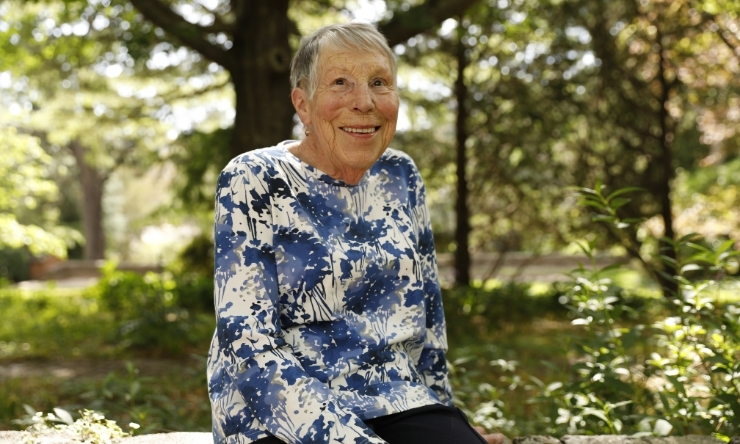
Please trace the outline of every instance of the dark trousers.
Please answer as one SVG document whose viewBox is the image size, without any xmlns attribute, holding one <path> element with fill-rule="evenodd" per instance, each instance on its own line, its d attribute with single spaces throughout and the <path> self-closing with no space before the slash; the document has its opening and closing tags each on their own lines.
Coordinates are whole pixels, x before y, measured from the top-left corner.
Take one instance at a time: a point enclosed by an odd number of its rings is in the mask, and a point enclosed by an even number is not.
<svg viewBox="0 0 740 444">
<path fill-rule="evenodd" d="M 399 413 L 364 421 L 366 425 L 384 440 L 391 444 L 486 444 L 485 440 L 473 429 L 462 412 L 458 408 L 438 405 L 432 405 L 418 408 Z M 279 439 L 273 436 L 258 440 L 253 444 L 285 444 Z"/>
</svg>

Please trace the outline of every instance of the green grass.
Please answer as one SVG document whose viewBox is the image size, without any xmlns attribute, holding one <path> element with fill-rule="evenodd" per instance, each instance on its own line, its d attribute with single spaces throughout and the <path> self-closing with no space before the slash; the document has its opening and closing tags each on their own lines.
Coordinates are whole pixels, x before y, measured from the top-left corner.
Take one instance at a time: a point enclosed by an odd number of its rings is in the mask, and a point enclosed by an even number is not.
<svg viewBox="0 0 740 444">
<path fill-rule="evenodd" d="M 70 376 L 32 373 L 21 377 L 0 380 L 0 430 L 23 428 L 12 421 L 25 416 L 24 403 L 38 411 L 49 412 L 57 406 L 73 413 L 87 408 L 100 411 L 126 429 L 127 424 L 134 422 L 142 426 L 137 433 L 151 433 L 175 431 L 210 431 L 210 406 L 208 402 L 204 358 L 181 358 L 173 361 L 140 361 L 138 365 L 122 361 L 99 361 L 100 369 L 80 375 Z M 76 361 L 54 361 L 43 365 L 44 369 L 59 366 L 75 368 Z"/>
<path fill-rule="evenodd" d="M 5 377 L 0 370 L 0 430 L 22 428 L 12 422 L 26 414 L 22 405 L 27 404 L 40 411 L 50 412 L 53 407 L 62 407 L 72 412 L 86 408 L 97 409 L 122 425 L 132 421 L 141 423 L 143 432 L 174 430 L 210 431 L 210 410 L 205 379 L 205 358 L 192 359 L 191 354 L 203 355 L 207 352 L 214 326 L 213 314 L 207 313 L 192 313 L 187 321 L 190 337 L 182 340 L 182 347 L 175 348 L 160 344 L 150 347 L 127 347 L 113 314 L 102 309 L 95 289 L 80 291 L 50 288 L 38 291 L 0 290 L 0 366 L 23 365 L 21 377 Z M 127 360 L 137 360 L 142 363 L 141 370 L 126 367 Z M 160 361 L 163 356 L 173 361 Z"/>
<path fill-rule="evenodd" d="M 100 311 L 96 298 L 84 294 L 52 289 L 34 292 L 5 289 L 0 291 L 0 312 L 4 313 L 0 320 L 0 359 L 8 360 L 64 357 L 68 358 L 99 357 L 113 356 L 117 353 L 115 344 L 106 342 L 113 334 L 112 315 Z"/>
</svg>

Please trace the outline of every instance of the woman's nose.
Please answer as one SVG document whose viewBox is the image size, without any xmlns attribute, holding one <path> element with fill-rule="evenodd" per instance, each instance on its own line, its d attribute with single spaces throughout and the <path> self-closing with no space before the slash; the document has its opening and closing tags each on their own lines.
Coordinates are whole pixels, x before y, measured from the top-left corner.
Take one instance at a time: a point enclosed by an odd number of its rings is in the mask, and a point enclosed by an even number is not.
<svg viewBox="0 0 740 444">
<path fill-rule="evenodd" d="M 362 113 L 368 113 L 374 108 L 374 104 L 372 94 L 368 85 L 359 85 L 354 88 L 353 95 L 354 104 L 353 108 L 358 111 Z"/>
</svg>

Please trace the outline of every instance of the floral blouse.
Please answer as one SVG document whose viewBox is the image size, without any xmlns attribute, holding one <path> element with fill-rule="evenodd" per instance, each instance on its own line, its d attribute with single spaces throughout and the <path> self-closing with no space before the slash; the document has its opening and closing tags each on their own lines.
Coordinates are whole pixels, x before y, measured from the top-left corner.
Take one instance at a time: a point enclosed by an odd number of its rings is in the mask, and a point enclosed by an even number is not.
<svg viewBox="0 0 740 444">
<path fill-rule="evenodd" d="M 288 443 L 384 443 L 362 421 L 431 404 L 452 405 L 445 358 L 446 334 L 433 241 L 422 180 L 412 160 L 403 153 L 389 148 L 356 186 L 332 178 L 295 157 L 287 149 L 288 140 L 274 147 L 248 152 L 229 162 L 218 179 L 215 218 L 215 303 L 217 324 L 208 360 L 209 395 L 212 403 L 214 443 L 249 443 L 271 434 Z"/>
</svg>

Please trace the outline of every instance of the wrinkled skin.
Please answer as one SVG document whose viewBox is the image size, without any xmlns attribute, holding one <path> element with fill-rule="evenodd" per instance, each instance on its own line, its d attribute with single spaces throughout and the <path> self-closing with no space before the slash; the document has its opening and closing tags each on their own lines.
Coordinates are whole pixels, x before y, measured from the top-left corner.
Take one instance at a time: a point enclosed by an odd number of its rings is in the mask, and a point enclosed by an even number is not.
<svg viewBox="0 0 740 444">
<path fill-rule="evenodd" d="M 332 177 L 350 184 L 356 184 L 387 148 L 395 134 L 399 105 L 396 83 L 390 62 L 384 54 L 372 52 L 349 52 L 326 49 L 319 55 L 317 87 L 312 98 L 303 88 L 296 88 L 292 91 L 291 98 L 298 114 L 308 133 L 305 139 L 289 148 L 294 155 Z"/>
<path fill-rule="evenodd" d="M 473 428 L 484 438 L 484 440 L 489 444 L 505 444 L 510 441 L 503 434 L 499 433 L 488 433 L 483 427 L 477 426 Z"/>
</svg>

